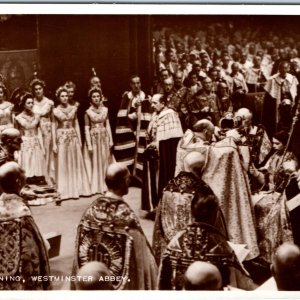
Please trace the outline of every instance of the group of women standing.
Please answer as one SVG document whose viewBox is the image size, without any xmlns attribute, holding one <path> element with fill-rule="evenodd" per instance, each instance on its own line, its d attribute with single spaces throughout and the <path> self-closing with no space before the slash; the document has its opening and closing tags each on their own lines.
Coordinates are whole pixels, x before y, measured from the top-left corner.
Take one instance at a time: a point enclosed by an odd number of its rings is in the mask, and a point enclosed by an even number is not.
<svg viewBox="0 0 300 300">
<path fill-rule="evenodd" d="M 108 115 L 108 109 L 103 104 L 103 96 L 100 87 L 92 87 L 89 91 L 90 106 L 85 113 L 85 141 L 83 147 L 77 115 L 79 103 L 73 100 L 75 86 L 72 82 L 68 82 L 63 86 L 58 88 L 56 92 L 57 105 L 44 95 L 45 84 L 42 80 L 34 79 L 31 84 L 32 93 L 26 92 L 20 92 L 17 96 L 18 100 L 13 104 L 7 100 L 7 89 L 2 83 L 0 87 L 0 133 L 4 128 L 15 127 L 20 130 L 22 137 L 21 149 L 17 156 L 18 163 L 25 171 L 26 177 L 44 177 L 49 184 L 55 183 L 62 200 L 99 193 L 103 193 L 106 189 L 104 178 L 108 164 L 112 162 L 111 148 L 113 144 L 111 130 Z"/>
</svg>

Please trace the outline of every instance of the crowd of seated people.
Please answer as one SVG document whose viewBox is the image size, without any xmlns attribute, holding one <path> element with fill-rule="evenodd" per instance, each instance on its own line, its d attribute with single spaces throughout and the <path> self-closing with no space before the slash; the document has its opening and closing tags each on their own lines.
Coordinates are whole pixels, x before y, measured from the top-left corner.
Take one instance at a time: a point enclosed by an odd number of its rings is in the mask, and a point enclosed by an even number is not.
<svg viewBox="0 0 300 300">
<path fill-rule="evenodd" d="M 181 105 L 177 105 L 177 109 L 182 115 L 181 106 L 185 108 L 190 117 L 182 119 L 184 128 L 192 126 L 190 119 L 208 117 L 218 126 L 221 118 L 228 112 L 236 111 L 240 108 L 245 107 L 249 108 L 254 114 L 255 125 L 262 123 L 266 128 L 271 138 L 274 133 L 282 129 L 288 130 L 292 122 L 292 115 L 296 108 L 297 100 L 300 59 L 298 55 L 299 51 L 299 43 L 296 34 L 285 35 L 279 32 L 265 31 L 260 28 L 253 32 L 247 27 L 235 27 L 233 23 L 215 23 L 205 28 L 195 25 L 192 29 L 179 26 L 158 28 L 154 31 L 155 73 L 157 79 L 154 90 L 161 93 L 165 93 L 164 82 L 167 76 L 173 78 L 174 84 L 172 91 L 167 93 L 179 97 Z M 265 96 L 273 98 L 275 103 L 270 104 L 269 99 L 264 100 Z M 177 77 L 181 77 L 181 88 L 178 82 Z M 178 93 L 180 89 L 185 89 L 184 93 Z"/>
</svg>

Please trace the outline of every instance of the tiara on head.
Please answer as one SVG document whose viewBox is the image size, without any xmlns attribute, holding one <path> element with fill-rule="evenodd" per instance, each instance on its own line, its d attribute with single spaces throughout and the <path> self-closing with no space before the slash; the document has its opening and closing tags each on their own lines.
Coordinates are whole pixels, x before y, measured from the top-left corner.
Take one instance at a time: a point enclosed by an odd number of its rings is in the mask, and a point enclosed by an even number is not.
<svg viewBox="0 0 300 300">
<path fill-rule="evenodd" d="M 93 87 L 89 89 L 88 93 L 88 97 L 90 98 L 92 94 L 92 93 L 97 92 L 101 95 L 102 95 L 102 90 L 98 87 Z"/>
<path fill-rule="evenodd" d="M 64 91 L 67 92 L 67 90 L 65 86 L 61 86 L 56 90 L 55 94 L 57 99 L 60 95 L 61 93 L 62 92 Z"/>
<path fill-rule="evenodd" d="M 67 88 L 74 88 L 72 89 L 76 90 L 76 86 L 74 82 L 70 81 L 66 81 L 68 82 L 65 82 L 64 87 Z"/>
<path fill-rule="evenodd" d="M 38 75 L 36 71 L 33 74 L 33 79 L 30 83 L 31 90 L 32 88 L 33 90 L 34 86 L 39 85 L 41 85 L 44 89 L 45 87 L 46 86 L 44 81 L 38 78 Z"/>
</svg>

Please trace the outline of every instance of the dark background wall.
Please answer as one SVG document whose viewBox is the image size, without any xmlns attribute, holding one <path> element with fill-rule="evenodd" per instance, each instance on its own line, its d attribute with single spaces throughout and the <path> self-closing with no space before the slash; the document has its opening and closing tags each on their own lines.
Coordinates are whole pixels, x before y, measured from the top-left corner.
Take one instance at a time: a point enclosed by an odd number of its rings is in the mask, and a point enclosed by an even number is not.
<svg viewBox="0 0 300 300">
<path fill-rule="evenodd" d="M 108 98 L 107 106 L 109 107 L 111 120 L 113 125 L 123 91 L 129 90 L 129 77 L 133 74 L 138 74 L 142 77 L 143 87 L 146 91 L 150 90 L 152 69 L 151 50 L 151 18 L 147 16 L 129 16 L 61 15 L 18 16 L 12 15 L 6 20 L 0 23 L 0 50 L 39 49 L 39 75 L 47 84 L 46 95 L 54 99 L 55 90 L 69 79 L 77 85 L 76 99 L 81 103 L 81 111 L 88 107 L 87 93 L 89 88 L 89 80 L 92 75 L 93 66 L 101 80 L 104 95 Z"/>
<path fill-rule="evenodd" d="M 83 110 L 88 106 L 87 93 L 89 86 L 89 79 L 92 74 L 91 68 L 94 67 L 101 80 L 104 95 L 108 98 L 108 105 L 110 112 L 110 116 L 114 126 L 114 116 L 116 116 L 122 93 L 129 88 L 129 77 L 133 74 L 137 73 L 141 75 L 143 82 L 150 82 L 151 66 L 147 60 L 149 51 L 150 32 L 149 29 L 149 18 L 136 16 L 109 16 L 39 16 L 40 40 L 40 59 L 41 75 L 49 84 L 49 88 L 53 91 L 67 80 L 73 80 L 78 87 L 76 97 L 81 104 Z"/>
</svg>

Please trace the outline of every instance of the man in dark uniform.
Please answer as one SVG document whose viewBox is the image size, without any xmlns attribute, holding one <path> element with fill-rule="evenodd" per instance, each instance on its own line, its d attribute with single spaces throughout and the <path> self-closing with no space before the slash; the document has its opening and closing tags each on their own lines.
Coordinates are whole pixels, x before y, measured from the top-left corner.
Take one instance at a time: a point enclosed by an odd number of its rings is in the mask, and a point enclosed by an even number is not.
<svg viewBox="0 0 300 300">
<path fill-rule="evenodd" d="M 163 81 L 163 94 L 166 102 L 166 106 L 178 112 L 180 109 L 180 105 L 182 100 L 179 93 L 178 94 L 176 89 L 175 91 L 174 85 L 174 81 L 172 77 L 169 77 Z"/>
</svg>

